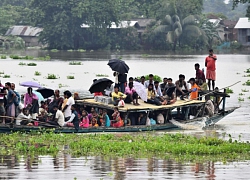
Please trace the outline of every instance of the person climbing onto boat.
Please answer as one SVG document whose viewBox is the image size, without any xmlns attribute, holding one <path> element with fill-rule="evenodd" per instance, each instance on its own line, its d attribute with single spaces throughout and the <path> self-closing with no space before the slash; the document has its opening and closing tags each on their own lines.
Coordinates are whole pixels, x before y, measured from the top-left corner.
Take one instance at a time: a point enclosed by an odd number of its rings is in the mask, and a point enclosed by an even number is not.
<svg viewBox="0 0 250 180">
<path fill-rule="evenodd" d="M 208 88 L 210 92 L 211 89 L 211 80 L 212 82 L 212 89 L 214 92 L 215 88 L 216 72 L 216 63 L 217 57 L 214 53 L 213 55 L 213 49 L 210 49 L 209 52 L 209 56 L 206 57 L 205 61 L 205 65 L 207 68 L 206 74 L 206 78 L 208 81 Z"/>
<path fill-rule="evenodd" d="M 107 113 L 107 110 L 105 109 L 103 109 L 103 114 L 105 127 L 110 127 L 110 119 Z"/>
<path fill-rule="evenodd" d="M 82 112 L 82 116 L 81 117 L 79 126 L 82 128 L 88 128 L 89 126 L 89 121 L 88 114 L 86 110 L 83 110 Z"/>
<path fill-rule="evenodd" d="M 69 92 L 68 90 L 64 92 L 64 98 L 67 99 L 67 102 L 65 106 L 63 107 L 62 112 L 64 113 L 65 121 L 68 121 L 71 117 L 72 112 L 71 108 L 73 104 L 74 106 L 75 102 L 70 91 Z"/>
<path fill-rule="evenodd" d="M 123 126 L 124 125 L 123 121 L 120 116 L 120 114 L 117 107 L 114 108 L 114 113 L 112 115 L 113 120 L 111 122 L 111 126 L 114 127 L 118 128 Z"/>
<path fill-rule="evenodd" d="M 119 88 L 120 87 L 116 86 L 115 85 L 114 92 L 112 92 L 111 97 L 112 97 L 112 101 L 115 107 L 116 106 L 117 106 L 120 100 L 120 98 L 121 98 L 125 99 L 126 97 L 126 95 L 121 92 L 119 92 Z"/>
<path fill-rule="evenodd" d="M 153 87 L 153 84 L 149 84 L 147 91 L 147 103 L 152 104 L 154 104 L 159 106 L 160 105 L 166 105 L 167 101 L 165 99 L 162 103 L 161 101 L 161 100 L 162 99 L 158 98 L 158 94 L 156 92 Z"/>
<path fill-rule="evenodd" d="M 206 95 L 205 98 L 206 101 L 205 106 L 205 111 L 208 116 L 211 117 L 215 114 L 214 113 L 215 108 L 213 103 L 211 99 L 210 100 L 210 95 Z"/>
<path fill-rule="evenodd" d="M 133 102 L 133 105 L 140 105 L 138 102 L 138 94 L 137 94 L 135 89 L 133 85 L 133 80 L 131 83 L 130 81 L 128 85 L 125 89 L 125 91 L 126 97 L 124 101 L 125 103 L 129 103 Z"/>
<path fill-rule="evenodd" d="M 198 92 L 200 89 L 200 88 L 196 83 L 195 78 L 190 78 L 188 82 L 191 84 L 191 89 L 189 90 L 190 94 L 190 100 L 197 100 L 198 98 Z"/>
<path fill-rule="evenodd" d="M 71 110 L 72 112 L 69 120 L 64 123 L 64 126 L 70 127 L 74 127 L 78 132 L 79 128 L 79 121 L 78 114 L 76 110 L 77 106 L 76 104 L 72 104 L 71 106 Z"/>
<path fill-rule="evenodd" d="M 176 94 L 177 98 L 179 96 L 184 96 L 188 91 L 187 83 L 186 83 L 185 79 L 185 75 L 181 74 L 179 76 L 179 81 L 178 79 L 175 83 L 176 87 Z"/>
</svg>

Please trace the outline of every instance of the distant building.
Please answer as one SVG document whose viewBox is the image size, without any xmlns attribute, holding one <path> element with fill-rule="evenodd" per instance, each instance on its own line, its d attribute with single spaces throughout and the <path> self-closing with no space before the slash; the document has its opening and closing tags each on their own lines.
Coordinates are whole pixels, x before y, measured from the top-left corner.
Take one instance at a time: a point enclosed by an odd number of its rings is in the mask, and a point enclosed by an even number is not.
<svg viewBox="0 0 250 180">
<path fill-rule="evenodd" d="M 246 17 L 244 18 L 240 18 L 234 28 L 238 30 L 238 42 L 239 42 L 244 46 L 250 46 L 250 22 L 248 18 Z"/>
<path fill-rule="evenodd" d="M 41 46 L 41 43 L 39 43 L 39 37 L 38 39 L 39 34 L 44 30 L 42 28 L 27 26 L 14 26 L 10 28 L 9 28 L 5 35 L 8 36 L 12 35 L 13 36 L 17 36 L 22 38 L 25 42 L 25 46 L 28 47 Z"/>
<path fill-rule="evenodd" d="M 136 21 L 121 21 L 117 24 L 114 23 L 116 22 L 112 22 L 110 27 L 108 28 L 113 29 L 119 29 L 131 27 L 139 28 L 138 22 Z M 82 28 L 89 28 L 90 26 L 86 24 L 82 24 L 81 27 Z"/>
</svg>

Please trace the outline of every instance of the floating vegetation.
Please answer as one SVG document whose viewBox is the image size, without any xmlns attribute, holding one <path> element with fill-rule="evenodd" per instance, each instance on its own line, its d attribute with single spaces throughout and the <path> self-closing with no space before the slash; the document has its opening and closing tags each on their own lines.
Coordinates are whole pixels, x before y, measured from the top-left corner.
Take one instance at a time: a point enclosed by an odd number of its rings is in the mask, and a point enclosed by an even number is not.
<svg viewBox="0 0 250 180">
<path fill-rule="evenodd" d="M 1 55 L 1 59 L 7 59 L 7 56 L 5 55 Z"/>
<path fill-rule="evenodd" d="M 246 94 L 240 93 L 239 92 L 239 96 L 242 96 Z"/>
<path fill-rule="evenodd" d="M 237 72 L 236 74 L 238 75 L 242 73 Z"/>
<path fill-rule="evenodd" d="M 69 86 L 61 83 L 59 84 L 58 85 L 59 88 L 65 87 L 69 87 Z"/>
<path fill-rule="evenodd" d="M 6 74 L 1 77 L 6 78 L 10 78 L 12 76 L 8 75 L 6 75 Z"/>
<path fill-rule="evenodd" d="M 159 157 L 167 159 L 175 158 L 180 161 L 183 160 L 189 161 L 196 160 L 202 161 L 203 160 L 220 160 L 224 162 L 232 160 L 249 159 L 250 157 L 249 150 L 250 152 L 250 147 L 249 143 L 240 142 L 240 140 L 233 141 L 231 137 L 226 141 L 213 137 L 205 137 L 199 138 L 181 134 L 167 134 L 156 136 L 152 133 L 148 133 L 139 135 L 122 135 L 118 136 L 114 134 L 92 134 L 88 135 L 70 134 L 56 134 L 52 133 L 33 133 L 27 134 L 23 133 L 4 134 L 0 134 L 0 140 L 1 148 L 0 155 L 18 154 L 23 155 L 36 153 L 39 154 L 55 154 L 63 150 L 62 147 L 67 146 L 70 148 L 66 151 L 74 156 L 103 156 L 124 157 L 128 156 L 145 158 L 150 157 Z"/>
<path fill-rule="evenodd" d="M 4 71 L 0 71 L 0 74 L 4 74 Z"/>
<path fill-rule="evenodd" d="M 75 77 L 71 75 L 67 76 L 67 79 L 75 79 Z"/>
<path fill-rule="evenodd" d="M 37 71 L 35 71 L 34 75 L 36 76 L 40 76 L 41 74 L 41 72 Z"/>
<path fill-rule="evenodd" d="M 242 89 L 242 92 L 248 92 L 250 91 L 246 89 Z"/>
<path fill-rule="evenodd" d="M 82 62 L 72 61 L 73 62 L 69 62 L 69 65 L 82 65 Z"/>
<path fill-rule="evenodd" d="M 51 57 L 48 55 L 47 55 L 43 57 L 38 57 L 37 59 L 42 61 L 46 61 L 51 60 Z"/>
<path fill-rule="evenodd" d="M 154 75 L 154 81 L 162 82 L 162 78 L 160 76 L 156 75 Z M 145 80 L 149 80 L 149 75 L 144 75 L 145 79 Z M 141 76 L 139 77 L 136 78 L 140 80 Z"/>
<path fill-rule="evenodd" d="M 232 89 L 228 88 L 226 88 L 226 92 L 227 94 L 231 94 L 234 93 Z"/>
<path fill-rule="evenodd" d="M 66 51 L 70 52 L 73 52 L 75 50 L 70 49 Z"/>
<path fill-rule="evenodd" d="M 109 75 L 105 74 L 96 74 L 96 77 L 109 77 Z"/>
<path fill-rule="evenodd" d="M 250 80 L 248 80 L 244 83 L 243 84 L 243 85 L 248 86 L 250 86 Z"/>
<path fill-rule="evenodd" d="M 48 74 L 46 78 L 47 79 L 58 79 L 60 77 L 58 77 L 54 74 Z"/>
<path fill-rule="evenodd" d="M 144 54 L 140 55 L 144 58 L 146 58 L 150 56 L 147 54 Z"/>
<path fill-rule="evenodd" d="M 89 74 L 89 72 L 84 72 L 84 74 Z"/>
<path fill-rule="evenodd" d="M 247 73 L 250 73 L 250 68 L 249 68 L 245 71 L 243 72 Z"/>
<path fill-rule="evenodd" d="M 248 98 L 250 101 L 250 96 Z"/>
<path fill-rule="evenodd" d="M 246 74 L 248 75 L 244 75 L 243 77 L 250 77 L 250 74 Z"/>
<path fill-rule="evenodd" d="M 27 64 L 25 63 L 21 62 L 17 65 L 25 66 Z"/>
<path fill-rule="evenodd" d="M 28 63 L 27 66 L 37 66 L 37 64 L 35 63 Z"/>
<path fill-rule="evenodd" d="M 54 49 L 49 50 L 52 52 L 58 52 L 60 50 Z"/>
<path fill-rule="evenodd" d="M 82 52 L 86 52 L 86 50 L 84 49 L 79 49 L 76 51 Z"/>
<path fill-rule="evenodd" d="M 32 56 L 22 56 L 14 55 L 10 55 L 10 58 L 13 59 L 19 59 L 28 60 L 32 60 L 35 58 Z"/>
<path fill-rule="evenodd" d="M 245 101 L 244 100 L 244 98 L 238 97 L 238 101 L 241 102 Z"/>
</svg>

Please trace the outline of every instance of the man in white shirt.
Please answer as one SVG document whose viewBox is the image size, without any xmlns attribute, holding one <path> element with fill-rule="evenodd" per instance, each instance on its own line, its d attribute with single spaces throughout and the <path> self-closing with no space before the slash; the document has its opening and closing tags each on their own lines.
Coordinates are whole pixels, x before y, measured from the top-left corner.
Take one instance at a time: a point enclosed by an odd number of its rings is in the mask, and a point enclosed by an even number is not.
<svg viewBox="0 0 250 180">
<path fill-rule="evenodd" d="M 53 108 L 56 113 L 55 116 L 54 122 L 56 122 L 59 126 L 63 127 L 65 122 L 64 116 L 62 112 L 63 111 L 60 111 L 58 106 L 56 104 Z"/>
<path fill-rule="evenodd" d="M 31 116 L 29 114 L 28 110 L 24 108 L 20 111 L 22 112 L 17 116 L 16 121 L 16 125 L 26 125 L 31 122 Z"/>
<path fill-rule="evenodd" d="M 70 118 L 72 113 L 71 108 L 72 105 L 76 103 L 75 102 L 70 91 L 69 92 L 68 90 L 64 92 L 64 98 L 67 98 L 68 99 L 67 102 L 62 111 L 64 113 L 65 121 L 68 121 Z"/>
</svg>

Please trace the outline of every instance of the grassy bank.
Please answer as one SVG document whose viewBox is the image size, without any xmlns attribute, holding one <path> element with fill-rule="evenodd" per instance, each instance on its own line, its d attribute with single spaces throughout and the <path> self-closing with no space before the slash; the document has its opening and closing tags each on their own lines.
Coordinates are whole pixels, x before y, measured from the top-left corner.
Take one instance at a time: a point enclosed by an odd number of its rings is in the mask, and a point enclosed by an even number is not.
<svg viewBox="0 0 250 180">
<path fill-rule="evenodd" d="M 4 134 L 0 134 L 0 155 L 8 155 L 15 154 L 24 155 L 29 154 L 50 155 L 54 155 L 63 150 L 65 145 L 69 146 L 66 151 L 71 154 L 77 156 L 93 156 L 97 155 L 106 156 L 111 156 L 150 157 L 158 157 L 172 159 L 189 161 L 194 160 L 200 160 L 198 161 L 207 160 L 226 161 L 250 159 L 250 144 L 248 143 L 225 141 L 220 139 L 209 137 L 198 138 L 191 136 L 179 134 L 172 135 L 168 134 L 156 136 L 152 133 L 136 135 L 137 136 L 132 135 L 96 134 L 92 135 L 80 134 L 81 135 L 73 134 L 55 134 L 51 133 L 33 134 L 27 134 L 15 133 L 10 135 Z"/>
</svg>

